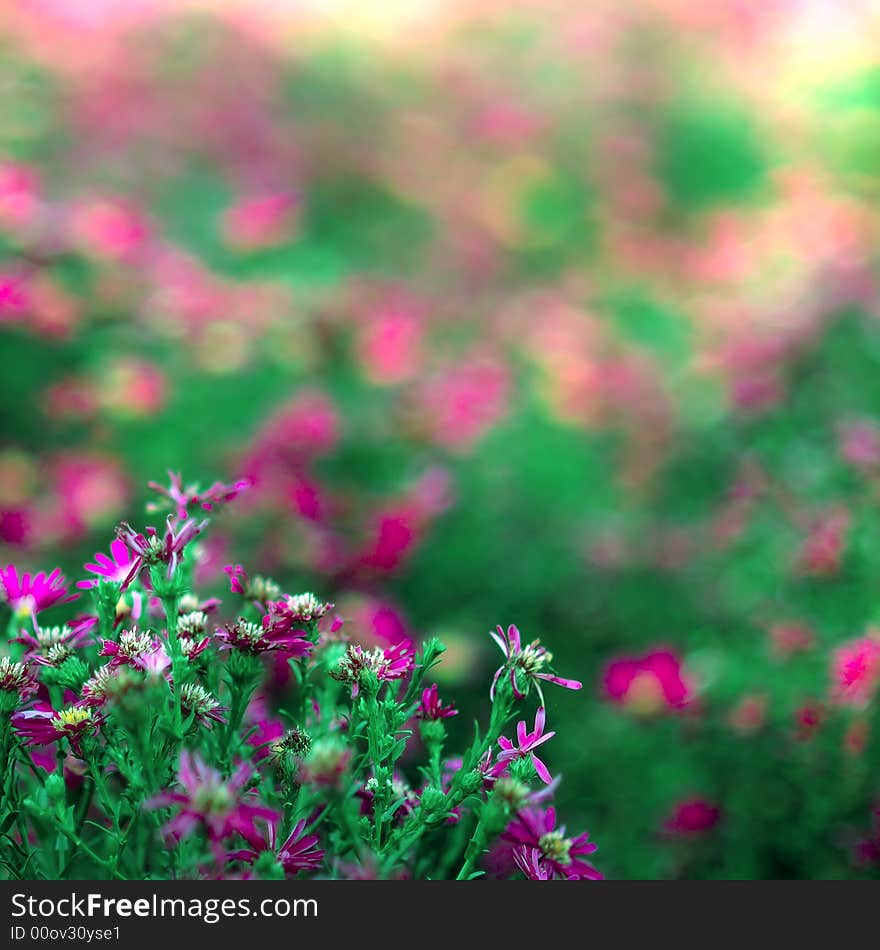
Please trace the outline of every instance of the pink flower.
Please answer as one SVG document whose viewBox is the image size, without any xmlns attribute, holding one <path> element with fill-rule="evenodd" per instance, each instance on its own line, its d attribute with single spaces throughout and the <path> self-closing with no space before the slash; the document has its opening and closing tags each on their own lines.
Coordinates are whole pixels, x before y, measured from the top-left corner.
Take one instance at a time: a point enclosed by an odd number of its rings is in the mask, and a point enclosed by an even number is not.
<svg viewBox="0 0 880 950">
<path fill-rule="evenodd" d="M 221 649 L 235 649 L 255 655 L 272 652 L 281 652 L 292 658 L 299 658 L 309 655 L 314 649 L 314 643 L 308 637 L 305 630 L 291 628 L 285 625 L 274 625 L 267 614 L 260 625 L 240 618 L 233 623 L 216 628 L 215 636 L 221 643 Z"/>
<path fill-rule="evenodd" d="M 0 167 L 0 227 L 16 230 L 27 227 L 34 219 L 40 208 L 39 179 L 34 169 L 25 165 L 4 162 Z"/>
<path fill-rule="evenodd" d="M 21 616 L 28 615 L 35 615 L 41 611 L 57 604 L 67 603 L 76 599 L 78 595 L 68 593 L 65 577 L 58 568 L 47 575 L 42 571 L 32 576 L 26 572 L 19 577 L 15 565 L 7 565 L 6 569 L 0 569 L 0 586 L 5 599 L 14 613 Z"/>
<path fill-rule="evenodd" d="M 246 788 L 252 776 L 251 766 L 243 762 L 228 780 L 224 781 L 220 773 L 206 765 L 196 753 L 184 750 L 181 754 L 177 780 L 182 790 L 163 792 L 145 804 L 149 808 L 177 807 L 177 813 L 162 829 L 172 839 L 181 840 L 200 828 L 205 832 L 211 842 L 219 842 L 238 833 L 255 849 L 260 849 L 264 839 L 254 823 L 259 820 L 274 825 L 281 818 L 277 812 L 267 807 L 249 802 Z"/>
<path fill-rule="evenodd" d="M 455 716 L 459 713 L 452 705 L 444 706 L 439 697 L 438 687 L 435 682 L 428 688 L 423 690 L 419 705 L 415 714 L 417 718 L 427 720 L 438 720 Z"/>
<path fill-rule="evenodd" d="M 177 519 L 183 521 L 189 516 L 189 510 L 196 505 L 207 511 L 211 511 L 220 505 L 231 502 L 254 485 L 250 479 L 241 479 L 229 484 L 218 481 L 203 491 L 198 484 L 194 484 L 184 487 L 182 477 L 179 473 L 168 472 L 170 484 L 167 488 L 156 482 L 149 482 L 148 486 L 170 504 Z M 159 509 L 159 503 L 150 503 L 147 510 L 154 511 Z"/>
<path fill-rule="evenodd" d="M 451 449 L 461 451 L 469 449 L 491 429 L 507 412 L 510 390 L 510 372 L 506 365 L 492 358 L 473 355 L 445 369 L 442 375 L 424 384 L 420 399 L 425 425 L 432 440 Z"/>
<path fill-rule="evenodd" d="M 868 470 L 876 468 L 880 462 L 880 429 L 874 421 L 869 419 L 851 420 L 841 424 L 838 429 L 839 451 L 842 458 L 857 469 Z"/>
<path fill-rule="evenodd" d="M 880 681 L 880 638 L 874 630 L 869 635 L 847 642 L 834 651 L 832 662 L 832 700 L 838 704 L 864 707 L 872 698 Z"/>
<path fill-rule="evenodd" d="M 506 631 L 498 624 L 496 633 L 490 631 L 490 635 L 500 648 L 505 658 L 505 663 L 495 672 L 490 690 L 490 698 L 494 701 L 499 682 L 504 674 L 508 676 L 513 695 L 517 699 L 524 698 L 533 684 L 543 707 L 544 701 L 540 682 L 545 681 L 573 690 L 581 690 L 582 684 L 578 681 L 561 678 L 548 670 L 553 655 L 543 647 L 537 639 L 523 647 L 520 632 L 515 625 L 510 625 Z"/>
<path fill-rule="evenodd" d="M 19 700 L 24 700 L 37 691 L 38 685 L 25 663 L 12 661 L 8 656 L 0 657 L 0 694 L 7 694 L 16 693 Z M 9 711 L 4 699 L 0 696 L 0 714 L 5 714 Z"/>
<path fill-rule="evenodd" d="M 288 875 L 295 875 L 303 871 L 314 871 L 320 869 L 324 863 L 326 853 L 319 846 L 319 836 L 307 832 L 307 827 L 318 816 L 314 815 L 309 819 L 302 819 L 295 824 L 290 834 L 280 846 L 276 846 L 276 826 L 270 825 L 268 831 L 268 840 L 256 848 L 236 851 L 227 855 L 228 859 L 252 864 L 264 850 L 274 852 L 278 861 Z"/>
<path fill-rule="evenodd" d="M 93 625 L 90 617 L 85 617 L 69 626 L 65 625 L 49 627 L 40 625 L 34 622 L 33 632 L 22 631 L 11 640 L 24 645 L 29 649 L 25 657 L 41 665 L 58 665 L 71 655 L 75 649 L 81 648 L 92 644 L 89 633 Z"/>
<path fill-rule="evenodd" d="M 529 733 L 525 722 L 521 720 L 517 725 L 517 736 L 518 746 L 503 736 L 498 738 L 498 743 L 502 750 L 498 757 L 498 763 L 502 764 L 515 759 L 530 758 L 537 774 L 548 785 L 552 779 L 547 767 L 534 751 L 538 747 L 553 737 L 557 733 L 553 732 L 544 733 L 544 728 L 546 716 L 543 705 L 536 712 L 533 732 Z"/>
<path fill-rule="evenodd" d="M 834 508 L 820 515 L 811 526 L 798 555 L 798 568 L 803 573 L 814 576 L 829 576 L 838 572 L 845 552 L 846 542 L 851 520 L 849 513 L 845 508 Z"/>
<path fill-rule="evenodd" d="M 666 830 L 677 834 L 699 834 L 710 830 L 718 824 L 721 816 L 720 808 L 702 799 L 696 798 L 683 801 L 676 805 L 671 814 L 665 823 Z"/>
<path fill-rule="evenodd" d="M 141 569 L 145 566 L 163 563 L 167 565 L 167 575 L 169 579 L 173 576 L 184 550 L 188 544 L 203 531 L 208 521 L 196 522 L 193 518 L 185 522 L 179 527 L 176 526 L 173 515 L 169 515 L 166 521 L 166 528 L 164 536 L 160 537 L 154 527 L 147 527 L 146 535 L 135 532 L 129 524 L 124 521 L 116 530 L 117 536 L 126 546 L 133 556 L 130 570 L 122 584 L 123 588 L 127 587 Z"/>
<path fill-rule="evenodd" d="M 603 880 L 602 873 L 582 858 L 596 851 L 596 845 L 590 842 L 586 832 L 572 839 L 565 837 L 565 827 L 556 828 L 556 813 L 554 807 L 545 810 L 530 808 L 521 810 L 500 837 L 509 847 L 508 856 L 511 861 L 515 861 L 515 852 L 520 848 L 520 861 L 515 862 L 522 871 L 528 868 L 536 875 L 535 879 Z M 538 853 L 533 863 L 531 852 L 534 848 Z"/>
<path fill-rule="evenodd" d="M 162 649 L 158 641 L 154 640 L 149 633 L 130 630 L 121 632 L 118 641 L 102 640 L 102 649 L 98 655 L 111 657 L 110 664 L 112 668 L 121 665 L 127 665 L 143 670 L 145 657 Z"/>
<path fill-rule="evenodd" d="M 95 732 L 102 719 L 87 706 L 80 704 L 69 706 L 57 712 L 47 704 L 37 704 L 32 709 L 19 711 L 11 717 L 11 722 L 18 733 L 25 739 L 28 746 L 47 745 L 64 738 L 69 740 L 72 750 L 78 755 L 82 753 L 81 743 L 84 737 Z"/>
<path fill-rule="evenodd" d="M 96 577 L 77 582 L 77 587 L 84 589 L 96 587 L 103 581 L 121 584 L 129 575 L 134 558 L 133 554 L 122 540 L 116 539 L 111 542 L 109 557 L 101 552 L 95 553 L 95 561 L 84 564 L 85 570 L 97 576 Z"/>
<path fill-rule="evenodd" d="M 406 642 L 401 642 L 385 649 L 378 647 L 368 650 L 356 644 L 350 644 L 346 652 L 339 660 L 335 668 L 330 671 L 330 677 L 350 684 L 352 698 L 358 697 L 361 673 L 371 671 L 380 682 L 403 678 L 414 666 L 414 651 L 412 645 Z"/>
<path fill-rule="evenodd" d="M 293 226 L 298 205 L 296 197 L 287 192 L 250 197 L 242 200 L 229 209 L 223 216 L 222 229 L 226 242 L 233 248 L 246 251 L 272 247 L 284 242 L 289 236 Z"/>
<path fill-rule="evenodd" d="M 604 675 L 604 686 L 606 694 L 611 700 L 626 706 L 638 712 L 650 713 L 665 709 L 680 709 L 692 699 L 692 688 L 682 669 L 681 661 L 670 651 L 656 651 L 640 657 L 620 659 L 609 664 Z"/>
<path fill-rule="evenodd" d="M 78 242 L 86 252 L 108 259 L 131 262 L 150 237 L 146 222 L 140 211 L 123 200 L 95 200 L 76 210 L 73 223 L 73 229 Z"/>
</svg>

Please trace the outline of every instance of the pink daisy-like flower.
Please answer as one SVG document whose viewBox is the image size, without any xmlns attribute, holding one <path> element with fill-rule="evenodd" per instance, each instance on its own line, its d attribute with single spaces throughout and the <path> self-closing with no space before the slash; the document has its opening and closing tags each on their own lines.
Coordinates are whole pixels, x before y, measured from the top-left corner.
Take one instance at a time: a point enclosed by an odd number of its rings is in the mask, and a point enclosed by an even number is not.
<svg viewBox="0 0 880 950">
<path fill-rule="evenodd" d="M 20 577 L 15 565 L 9 565 L 0 571 L 0 586 L 4 598 L 14 613 L 20 616 L 32 616 L 47 608 L 75 600 L 78 595 L 68 593 L 65 577 L 57 567 L 47 576 L 43 571 L 32 576 L 28 573 L 23 573 Z"/>
<path fill-rule="evenodd" d="M 130 569 L 122 584 L 124 590 L 143 567 L 163 563 L 167 565 L 167 577 L 172 578 L 186 546 L 203 531 L 208 521 L 197 522 L 192 518 L 178 527 L 175 523 L 173 515 L 169 515 L 166 521 L 165 534 L 160 537 L 155 527 L 148 527 L 145 534 L 138 533 L 125 521 L 116 530 L 117 536 L 126 546 L 133 556 Z"/>
<path fill-rule="evenodd" d="M 42 626 L 34 622 L 33 632 L 22 631 L 11 641 L 24 644 L 27 648 L 26 658 L 42 665 L 56 665 L 73 654 L 73 650 L 89 646 L 93 642 L 89 636 L 90 624 L 81 622 L 68 626 Z"/>
<path fill-rule="evenodd" d="M 452 705 L 444 706 L 439 697 L 438 685 L 435 683 L 423 691 L 416 713 L 416 718 L 427 720 L 438 720 L 455 716 L 459 713 Z"/>
<path fill-rule="evenodd" d="M 86 571 L 97 576 L 77 582 L 77 587 L 83 589 L 96 588 L 102 581 L 122 584 L 129 576 L 134 558 L 133 554 L 121 539 L 111 541 L 109 557 L 101 552 L 95 553 L 95 560 L 84 565 Z"/>
<path fill-rule="evenodd" d="M 520 861 L 516 865 L 527 874 L 526 867 L 536 874 L 548 874 L 533 879 L 603 880 L 603 876 L 594 866 L 582 858 L 596 851 L 596 845 L 590 842 L 587 833 L 571 838 L 565 838 L 565 827 L 556 828 L 556 809 L 551 807 L 545 810 L 529 808 L 521 810 L 502 834 L 502 841 L 511 846 L 506 856 L 512 861 L 516 861 L 515 854 L 520 848 Z M 530 853 L 533 849 L 538 852 L 537 858 Z"/>
<path fill-rule="evenodd" d="M 575 691 L 582 688 L 581 682 L 557 676 L 548 669 L 553 655 L 543 647 L 537 639 L 523 647 L 519 629 L 514 625 L 510 625 L 506 631 L 498 624 L 496 632 L 490 632 L 490 636 L 497 643 L 505 658 L 505 662 L 495 673 L 490 690 L 490 698 L 494 701 L 499 682 L 503 676 L 507 674 L 515 699 L 523 699 L 533 684 L 543 706 L 544 700 L 540 681 L 550 682 Z"/>
<path fill-rule="evenodd" d="M 25 739 L 28 746 L 47 745 L 67 737 L 75 754 L 82 754 L 81 743 L 85 736 L 94 733 L 100 724 L 100 718 L 90 707 L 80 704 L 71 705 L 57 712 L 47 704 L 37 704 L 31 709 L 19 711 L 12 716 L 11 721 L 17 732 Z"/>
<path fill-rule="evenodd" d="M 307 638 L 304 630 L 279 629 L 267 622 L 265 616 L 262 624 L 253 623 L 240 618 L 236 622 L 216 628 L 215 637 L 221 644 L 221 649 L 236 649 L 254 655 L 272 652 L 280 652 L 294 658 L 307 656 L 314 648 L 314 643 Z"/>
<path fill-rule="evenodd" d="M 5 656 L 0 659 L 0 693 L 10 695 L 16 693 L 18 701 L 24 700 L 37 691 L 38 686 L 26 663 L 13 661 L 10 657 Z M 8 711 L 8 705 L 0 698 L 0 711 Z"/>
<path fill-rule="evenodd" d="M 260 850 L 264 838 L 255 824 L 258 820 L 273 826 L 281 816 L 274 810 L 262 805 L 249 803 L 245 790 L 252 776 L 251 766 L 243 762 L 228 780 L 224 780 L 218 771 L 211 768 L 195 753 L 185 750 L 181 754 L 177 780 L 181 790 L 163 792 L 146 803 L 147 808 L 171 807 L 177 809 L 177 814 L 164 825 L 163 830 L 167 837 L 179 841 L 201 828 L 213 844 L 239 833 L 255 849 Z"/>
<path fill-rule="evenodd" d="M 546 715 L 544 707 L 540 707 L 536 713 L 533 732 L 527 732 L 527 724 L 521 720 L 517 725 L 517 736 L 518 746 L 504 736 L 499 737 L 498 743 L 502 750 L 498 757 L 499 764 L 515 759 L 530 758 L 537 774 L 547 785 L 553 780 L 547 767 L 534 751 L 538 747 L 557 734 L 553 731 L 545 733 L 544 728 Z"/>
<path fill-rule="evenodd" d="M 135 630 L 121 631 L 118 641 L 102 640 L 102 648 L 98 656 L 111 657 L 110 666 L 127 665 L 143 670 L 147 656 L 162 649 L 161 644 L 148 633 Z"/>
<path fill-rule="evenodd" d="M 360 676 L 366 669 L 375 674 L 379 681 L 389 681 L 403 678 L 413 667 L 415 654 L 411 644 L 404 641 L 384 649 L 378 647 L 368 650 L 359 645 L 350 644 L 346 652 L 339 660 L 335 668 L 330 671 L 330 677 L 350 684 L 352 699 L 358 696 L 360 685 Z"/>
<path fill-rule="evenodd" d="M 325 851 L 319 847 L 319 839 L 317 835 L 307 832 L 307 828 L 318 815 L 314 815 L 307 819 L 302 819 L 295 824 L 290 834 L 281 845 L 277 846 L 275 824 L 268 827 L 268 839 L 260 847 L 232 852 L 227 855 L 227 859 L 253 864 L 262 852 L 269 851 L 275 853 L 278 861 L 288 875 L 295 875 L 303 871 L 314 871 L 321 868 L 325 859 Z"/>
</svg>

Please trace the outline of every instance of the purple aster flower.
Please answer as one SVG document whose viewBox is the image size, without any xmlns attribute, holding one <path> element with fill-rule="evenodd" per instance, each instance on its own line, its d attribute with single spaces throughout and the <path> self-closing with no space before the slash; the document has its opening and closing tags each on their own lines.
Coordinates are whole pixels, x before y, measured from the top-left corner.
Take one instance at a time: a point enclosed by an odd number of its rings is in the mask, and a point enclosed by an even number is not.
<svg viewBox="0 0 880 950">
<path fill-rule="evenodd" d="M 528 874 L 524 867 L 531 867 L 532 873 L 547 872 L 548 876 L 535 879 L 602 880 L 603 876 L 593 865 L 582 858 L 596 851 L 596 845 L 590 842 L 586 832 L 574 838 L 565 838 L 565 827 L 556 828 L 556 812 L 552 806 L 545 810 L 528 808 L 521 810 L 503 833 L 501 837 L 508 847 L 506 857 L 515 863 L 517 850 L 524 849 L 526 854 L 517 865 Z M 530 852 L 534 849 L 539 852 L 537 868 L 533 862 Z"/>
<path fill-rule="evenodd" d="M 419 705 L 415 714 L 417 718 L 428 720 L 438 720 L 455 716 L 458 712 L 453 705 L 444 706 L 439 697 L 438 686 L 435 682 L 428 688 L 423 690 Z"/>
<path fill-rule="evenodd" d="M 544 856 L 540 848 L 530 848 L 521 844 L 512 850 L 512 858 L 515 865 L 529 880 L 542 881 L 551 880 L 555 877 L 553 870 L 544 860 Z"/>
<path fill-rule="evenodd" d="M 537 755 L 534 750 L 554 736 L 555 732 L 544 732 L 546 714 L 543 705 L 536 713 L 533 732 L 527 732 L 527 726 L 524 720 L 517 723 L 517 746 L 510 740 L 503 736 L 498 739 L 498 743 L 502 750 L 498 758 L 499 763 L 522 758 L 530 758 L 535 770 L 541 779 L 548 785 L 551 781 L 551 776 L 546 766 Z"/>
<path fill-rule="evenodd" d="M 314 648 L 314 644 L 304 636 L 305 631 L 279 629 L 267 622 L 267 617 L 263 617 L 263 624 L 256 624 L 240 618 L 235 622 L 217 628 L 214 635 L 221 643 L 221 649 L 235 649 L 256 655 L 271 652 L 281 652 L 295 658 L 307 656 Z"/>
<path fill-rule="evenodd" d="M 102 640 L 102 648 L 98 656 L 111 657 L 110 666 L 128 665 L 136 668 L 143 669 L 146 656 L 161 650 L 161 645 L 148 633 L 128 630 L 121 632 L 118 641 Z"/>
<path fill-rule="evenodd" d="M 289 629 L 315 623 L 333 609 L 334 604 L 320 600 L 313 594 L 309 592 L 297 595 L 286 595 L 283 599 L 269 602 L 267 606 L 267 613 L 271 623 L 281 628 Z"/>
<path fill-rule="evenodd" d="M 5 656 L 0 659 L 0 693 L 8 695 L 17 694 L 17 701 L 25 700 L 32 694 L 37 691 L 38 686 L 26 663 L 16 662 Z M 0 711 L 4 712 L 8 711 L 8 704 L 0 697 Z M 17 702 L 13 700 L 13 706 Z"/>
<path fill-rule="evenodd" d="M 65 577 L 57 567 L 47 576 L 43 571 L 31 576 L 28 572 L 19 576 L 15 565 L 7 565 L 5 569 L 0 569 L 0 591 L 14 613 L 19 616 L 32 616 L 49 607 L 75 600 L 78 595 L 68 593 Z"/>
<path fill-rule="evenodd" d="M 89 636 L 90 624 L 81 621 L 71 626 L 41 626 L 34 620 L 33 632 L 21 631 L 17 637 L 12 638 L 13 642 L 21 643 L 27 647 L 26 658 L 40 665 L 59 665 L 72 655 L 75 650 L 89 645 L 93 642 Z"/>
<path fill-rule="evenodd" d="M 351 695 L 354 699 L 359 693 L 360 675 L 366 670 L 373 672 L 380 681 L 388 681 L 402 678 L 413 668 L 415 655 L 412 645 L 403 641 L 385 649 L 378 647 L 368 650 L 356 644 L 350 644 L 346 652 L 339 660 L 335 668 L 330 671 L 330 677 L 351 684 Z"/>
<path fill-rule="evenodd" d="M 218 700 L 207 690 L 198 683 L 187 683 L 181 688 L 180 697 L 180 704 L 184 715 L 193 715 L 195 721 L 210 728 L 212 722 L 225 724 L 226 720 L 223 714 L 229 708 L 221 706 Z"/>
<path fill-rule="evenodd" d="M 510 625 L 506 631 L 498 624 L 496 633 L 490 631 L 490 636 L 495 640 L 505 657 L 505 663 L 495 672 L 490 691 L 490 698 L 494 701 L 497 685 L 504 674 L 508 675 L 513 693 L 516 699 L 523 699 L 533 684 L 543 706 L 544 702 L 540 681 L 551 682 L 569 689 L 577 690 L 582 688 L 582 683 L 576 680 L 564 679 L 545 669 L 552 661 L 552 654 L 543 647 L 537 639 L 523 647 L 520 632 L 515 625 Z"/>
<path fill-rule="evenodd" d="M 185 487 L 181 474 L 168 471 L 170 484 L 167 488 L 155 482 L 149 482 L 147 486 L 163 498 L 166 503 L 150 503 L 147 507 L 147 511 L 156 511 L 170 503 L 178 519 L 184 520 L 188 517 L 190 508 L 198 506 L 207 511 L 211 511 L 219 505 L 230 502 L 253 486 L 251 479 L 242 479 L 230 484 L 218 481 L 205 490 L 201 490 L 197 483 Z"/>
<path fill-rule="evenodd" d="M 166 521 L 166 529 L 164 535 L 160 537 L 155 527 L 148 527 L 145 534 L 138 533 L 126 522 L 121 523 L 116 530 L 117 536 L 126 546 L 133 556 L 129 571 L 122 583 L 123 588 L 127 587 L 143 567 L 163 563 L 167 565 L 167 578 L 173 576 L 185 547 L 205 529 L 207 521 L 197 522 L 193 519 L 187 520 L 177 528 L 173 515 L 169 515 Z"/>
<path fill-rule="evenodd" d="M 295 824 L 290 834 L 280 846 L 276 846 L 276 826 L 270 825 L 268 829 L 268 838 L 265 842 L 261 841 L 260 847 L 232 852 L 227 855 L 228 860 L 240 861 L 250 864 L 254 863 L 262 852 L 269 851 L 275 853 L 278 861 L 288 875 L 295 875 L 303 871 L 315 871 L 322 867 L 325 857 L 325 851 L 319 847 L 319 837 L 307 831 L 307 827 L 314 822 L 321 812 L 317 812 L 307 819 L 302 819 Z"/>
<path fill-rule="evenodd" d="M 94 733 L 102 720 L 90 707 L 80 704 L 71 705 L 57 712 L 46 704 L 37 704 L 33 708 L 15 713 L 10 719 L 17 732 L 25 739 L 28 746 L 47 745 L 67 737 L 75 754 L 81 754 L 81 743 L 84 736 Z"/>
<path fill-rule="evenodd" d="M 115 539 L 110 544 L 110 557 L 101 552 L 96 553 L 94 561 L 84 564 L 85 570 L 97 576 L 77 582 L 77 588 L 88 589 L 96 587 L 103 581 L 122 584 L 128 577 L 134 560 L 134 556 L 125 543 L 119 539 Z"/>
<path fill-rule="evenodd" d="M 265 806 L 248 802 L 245 790 L 252 776 L 251 766 L 243 762 L 228 780 L 224 780 L 218 771 L 211 768 L 195 753 L 185 750 L 181 754 L 177 780 L 182 790 L 164 792 L 145 803 L 148 808 L 177 807 L 177 814 L 164 825 L 163 830 L 167 837 L 179 841 L 201 828 L 213 844 L 239 833 L 255 849 L 260 849 L 263 839 L 255 824 L 258 820 L 273 825 L 281 818 L 277 812 Z"/>
</svg>

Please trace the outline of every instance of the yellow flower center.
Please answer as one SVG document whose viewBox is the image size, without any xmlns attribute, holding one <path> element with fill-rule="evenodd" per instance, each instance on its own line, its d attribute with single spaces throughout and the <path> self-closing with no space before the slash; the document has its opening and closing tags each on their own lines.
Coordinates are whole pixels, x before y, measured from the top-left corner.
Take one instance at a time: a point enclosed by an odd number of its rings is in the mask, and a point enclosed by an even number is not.
<svg viewBox="0 0 880 950">
<path fill-rule="evenodd" d="M 566 839 L 560 831 L 553 831 L 541 836 L 538 843 L 545 857 L 559 864 L 566 865 L 571 864 L 570 850 L 572 843 L 571 839 Z"/>
</svg>

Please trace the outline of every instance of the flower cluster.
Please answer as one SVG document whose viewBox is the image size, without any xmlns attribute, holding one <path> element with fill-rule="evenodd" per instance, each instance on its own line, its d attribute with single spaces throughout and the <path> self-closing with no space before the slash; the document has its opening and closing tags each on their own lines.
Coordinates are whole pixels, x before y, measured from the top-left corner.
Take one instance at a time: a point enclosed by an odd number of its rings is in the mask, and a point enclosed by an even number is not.
<svg viewBox="0 0 880 950">
<path fill-rule="evenodd" d="M 458 755 L 446 747 L 458 712 L 427 677 L 446 649 L 439 641 L 402 638 L 376 644 L 352 637 L 331 604 L 310 592 L 289 594 L 275 580 L 249 575 L 241 565 L 228 565 L 230 602 L 199 598 L 194 589 L 196 550 L 207 525 L 188 518 L 191 507 L 213 508 L 242 489 L 186 489 L 178 476 L 160 498 L 173 504 L 164 533 L 121 526 L 107 556 L 95 555 L 78 586 L 90 612 L 55 627 L 42 623 L 41 610 L 73 600 L 60 573 L 21 575 L 11 565 L 3 574 L 10 607 L 10 634 L 0 659 L 0 745 L 15 778 L 0 806 L 0 823 L 8 830 L 3 862 L 16 876 L 147 878 L 284 878 L 293 876 L 467 879 L 486 874 L 537 880 L 601 878 L 587 858 L 595 849 L 584 834 L 568 838 L 545 803 L 558 784 L 541 754 L 556 732 L 547 730 L 541 683 L 581 687 L 549 670 L 550 656 L 537 640 L 524 647 L 516 626 L 503 635 L 505 664 L 492 681 L 489 715 Z M 528 728 L 528 698 L 533 686 L 541 701 Z"/>
</svg>

